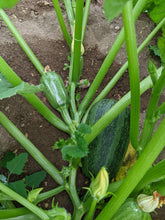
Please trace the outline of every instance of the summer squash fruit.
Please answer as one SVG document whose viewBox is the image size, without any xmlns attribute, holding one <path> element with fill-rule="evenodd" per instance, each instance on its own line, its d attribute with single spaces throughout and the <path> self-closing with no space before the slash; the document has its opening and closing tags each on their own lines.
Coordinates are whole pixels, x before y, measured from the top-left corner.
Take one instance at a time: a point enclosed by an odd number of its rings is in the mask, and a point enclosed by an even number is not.
<svg viewBox="0 0 165 220">
<path fill-rule="evenodd" d="M 61 112 L 61 108 L 64 107 L 68 108 L 68 95 L 63 81 L 59 74 L 58 74 L 54 72 L 45 72 L 41 78 L 41 81 L 40 81 L 43 86 L 43 90 L 45 95 L 49 102 L 52 106 L 55 109 L 60 112 Z"/>
<path fill-rule="evenodd" d="M 91 173 L 95 177 L 103 166 L 107 169 L 110 179 L 114 178 L 121 165 L 128 147 L 129 142 L 130 124 L 130 112 L 129 108 L 126 108 L 92 141 L 89 145 L 89 151 L 88 156 L 82 159 L 82 171 L 87 177 L 91 177 Z M 110 99 L 103 99 L 92 106 L 91 110 L 89 112 L 86 122 L 89 125 L 93 125 L 118 101 Z"/>
</svg>

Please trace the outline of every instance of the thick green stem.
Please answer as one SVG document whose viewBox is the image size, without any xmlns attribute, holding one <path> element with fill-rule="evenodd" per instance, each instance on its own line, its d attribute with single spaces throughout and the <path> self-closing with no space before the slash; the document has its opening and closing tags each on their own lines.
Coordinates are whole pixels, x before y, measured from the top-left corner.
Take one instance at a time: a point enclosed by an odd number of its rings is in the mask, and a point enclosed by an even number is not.
<svg viewBox="0 0 165 220">
<path fill-rule="evenodd" d="M 93 200 L 90 207 L 89 211 L 86 216 L 84 220 L 92 220 L 95 213 L 97 201 L 94 199 Z"/>
<path fill-rule="evenodd" d="M 3 10 L 4 9 L 0 9 L 0 14 L 1 18 L 2 18 L 13 35 L 19 44 L 31 61 L 35 67 L 42 76 L 44 69 L 44 68 L 32 51 L 25 41 L 16 28 L 9 18 Z"/>
<path fill-rule="evenodd" d="M 105 207 L 96 219 L 97 220 L 101 220 L 103 219 L 110 220 L 115 213 L 129 195 L 133 190 L 139 182 L 155 160 L 165 146 L 165 140 L 164 136 L 165 130 L 165 118 L 164 118 L 161 123 L 157 130 L 150 141 L 144 149 L 141 155 L 135 164 L 131 169 L 122 184 L 118 190 L 115 194 L 115 197 L 112 197 Z"/>
<path fill-rule="evenodd" d="M 0 113 L 0 124 L 2 124 L 7 131 L 26 149 L 29 153 L 48 173 L 58 184 L 63 185 L 64 183 L 63 177 L 62 176 L 60 172 L 55 168 L 53 164 L 51 164 L 39 150 L 27 139 L 17 127 L 1 112 Z"/>
<path fill-rule="evenodd" d="M 153 183 L 151 182 L 156 182 L 164 179 L 165 175 L 164 169 L 165 171 L 165 159 L 161 161 L 149 169 L 147 172 L 138 184 L 134 190 L 131 194 L 134 198 L 136 194 L 137 195 L 140 191 L 141 190 L 148 184 Z"/>
<path fill-rule="evenodd" d="M 119 34 L 105 59 L 100 69 L 92 83 L 89 89 L 79 107 L 79 111 L 80 119 L 84 113 L 85 110 L 89 104 L 96 92 L 96 91 L 100 85 L 108 70 L 116 56 L 124 41 L 124 29 L 123 27 Z M 139 0 L 136 5 L 133 11 L 134 19 L 135 22 L 144 7 L 146 2 L 146 0 Z"/>
<path fill-rule="evenodd" d="M 72 201 L 74 206 L 74 210 L 73 217 L 74 220 L 81 219 L 80 216 L 82 216 L 83 212 L 83 206 L 79 198 L 76 187 L 76 183 L 77 169 L 80 161 L 78 160 L 80 159 L 73 159 L 72 163 L 71 168 L 69 179 L 69 187 L 68 192 Z M 78 217 L 79 215 L 79 219 Z"/>
<path fill-rule="evenodd" d="M 136 150 L 138 145 L 139 127 L 140 107 L 140 88 L 139 83 L 140 85 L 139 73 L 138 56 L 136 42 L 136 38 L 134 22 L 133 15 L 132 6 L 133 2 L 132 1 L 128 1 L 124 7 L 123 12 L 123 20 L 125 35 L 126 46 L 127 52 L 128 65 L 129 73 L 130 84 L 131 98 L 131 110 L 130 131 L 130 138 L 132 146 L 133 146 Z"/>
<path fill-rule="evenodd" d="M 71 135 L 74 134 L 75 130 L 76 130 L 75 125 L 74 125 L 72 120 L 69 114 L 68 110 L 66 106 L 61 106 L 60 108 L 60 112 L 62 117 L 68 126 L 70 130 L 70 133 Z"/>
<path fill-rule="evenodd" d="M 75 100 L 75 96 L 76 84 L 75 83 L 71 83 L 70 92 L 70 103 L 72 115 L 73 118 L 76 122 L 78 114 L 76 105 Z"/>
<path fill-rule="evenodd" d="M 2 183 L 0 181 L 0 190 L 11 197 L 12 198 L 21 204 L 32 212 L 36 214 L 38 216 L 43 220 L 49 220 L 49 218 L 41 208 L 39 208 L 33 204 L 23 197 L 21 196 L 17 193 L 12 190 L 8 187 Z"/>
<path fill-rule="evenodd" d="M 157 118 L 155 117 L 156 115 L 156 111 L 159 99 L 165 85 L 165 69 L 164 69 L 161 74 L 161 75 L 153 87 L 153 88 L 149 104 L 147 109 L 146 116 L 144 123 L 143 129 L 139 145 L 138 152 L 139 153 L 141 152 L 146 145 L 150 139 L 152 135 L 153 131 Z"/>
<path fill-rule="evenodd" d="M 38 112 L 52 124 L 56 127 L 63 131 L 68 133 L 70 132 L 67 125 L 62 121 L 55 115 L 54 115 L 52 111 L 46 107 L 40 99 L 34 94 L 27 94 L 23 96 Z M 23 82 L 21 79 L 10 67 L 3 59 L 4 58 L 0 57 L 0 71 L 10 83 L 14 86 L 16 86 L 22 83 Z"/>
<path fill-rule="evenodd" d="M 117 115 L 121 113 L 131 102 L 131 95 L 129 91 L 125 96 L 124 96 L 108 111 L 92 126 L 92 130 L 91 134 L 89 134 L 85 135 L 85 138 L 88 143 L 89 144 L 103 129 L 109 125 L 110 122 L 114 120 Z M 153 86 L 152 81 L 150 77 L 151 76 L 147 76 L 140 84 L 140 94 L 142 94 L 147 90 Z"/>
<path fill-rule="evenodd" d="M 62 32 L 64 37 L 66 41 L 70 48 L 71 44 L 71 39 L 64 21 L 62 13 L 60 7 L 58 0 L 52 0 L 54 5 L 54 6 L 57 16 Z"/>
<path fill-rule="evenodd" d="M 64 2 L 66 10 L 68 16 L 69 24 L 70 22 L 71 33 L 73 36 L 74 24 L 74 20 L 75 20 L 73 11 L 72 7 L 71 0 L 64 0 Z"/>
<path fill-rule="evenodd" d="M 85 5 L 84 13 L 82 25 L 82 43 L 84 40 L 84 38 L 87 24 L 89 11 L 91 2 L 91 0 L 86 0 Z"/>
<path fill-rule="evenodd" d="M 84 116 L 82 121 L 85 122 L 89 111 L 94 104 L 102 99 L 106 97 L 106 96 L 111 90 L 115 85 L 120 78 L 124 73 L 128 67 L 128 61 L 123 64 L 123 65 L 120 69 L 111 80 L 101 92 L 91 104 L 87 111 L 86 112 Z M 165 22 L 165 17 L 154 29 L 142 43 L 138 48 L 137 51 L 138 55 L 149 42 L 154 36 L 162 26 Z"/>
<path fill-rule="evenodd" d="M 38 196 L 36 201 L 35 202 L 36 204 L 51 197 L 56 195 L 57 194 L 58 194 L 63 191 L 65 190 L 65 186 L 63 185 L 61 186 L 60 186 L 56 188 L 43 193 L 40 193 Z"/>
<path fill-rule="evenodd" d="M 16 208 L 4 209 L 0 210 L 0 219 L 12 218 L 15 217 L 27 214 L 27 213 L 31 213 L 30 212 L 28 209 L 23 207 L 24 208 Z"/>
<path fill-rule="evenodd" d="M 81 37 L 82 33 L 82 26 L 83 12 L 84 0 L 78 0 L 80 1 L 76 1 L 76 9 L 75 26 L 75 31 L 73 41 L 74 39 L 73 46 L 73 69 L 72 78 L 72 82 L 78 82 L 81 73 L 80 72 L 80 63 L 81 51 L 82 41 Z"/>
</svg>

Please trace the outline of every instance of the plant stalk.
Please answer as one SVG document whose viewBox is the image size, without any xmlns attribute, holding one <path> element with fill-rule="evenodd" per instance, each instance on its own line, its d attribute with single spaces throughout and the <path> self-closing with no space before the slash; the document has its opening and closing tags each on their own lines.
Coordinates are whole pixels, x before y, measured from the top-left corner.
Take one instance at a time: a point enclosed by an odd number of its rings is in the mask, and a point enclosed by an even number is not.
<svg viewBox="0 0 165 220">
<path fill-rule="evenodd" d="M 105 59 L 100 69 L 87 92 L 81 103 L 79 107 L 79 112 L 80 118 L 81 118 L 90 102 L 94 96 L 96 92 L 107 72 L 114 60 L 116 56 L 124 41 L 124 29 L 123 27 L 119 34 Z M 133 10 L 133 11 L 134 23 L 143 9 L 146 3 L 146 0 L 139 0 Z"/>
<path fill-rule="evenodd" d="M 54 5 L 54 6 L 57 16 L 59 23 L 60 26 L 64 37 L 69 47 L 71 47 L 71 39 L 64 21 L 63 17 L 59 3 L 59 1 L 57 0 L 52 0 Z"/>
<path fill-rule="evenodd" d="M 95 213 L 97 203 L 96 199 L 93 199 L 91 205 L 89 209 L 89 211 L 86 216 L 84 220 L 92 220 Z"/>
<path fill-rule="evenodd" d="M 62 176 L 60 172 L 55 168 L 53 164 L 51 164 L 39 150 L 30 142 L 14 124 L 1 112 L 0 113 L 0 124 L 2 124 L 7 131 L 26 149 L 29 153 L 47 172 L 59 185 L 64 185 L 64 181 Z"/>
<path fill-rule="evenodd" d="M 38 196 L 36 201 L 35 202 L 36 204 L 51 197 L 56 195 L 57 194 L 58 194 L 63 191 L 65 190 L 65 186 L 63 184 L 62 186 L 56 187 L 56 188 L 43 193 L 40 193 Z"/>
<path fill-rule="evenodd" d="M 157 121 L 156 114 L 157 107 L 160 96 L 164 88 L 165 84 L 165 69 L 163 69 L 161 74 L 157 81 L 156 81 L 154 86 L 153 87 L 151 96 L 149 104 L 147 110 L 145 119 L 142 133 L 138 149 L 138 153 L 140 154 L 143 149 L 151 138 L 156 121 Z"/>
<path fill-rule="evenodd" d="M 90 135 L 89 134 L 85 135 L 85 138 L 88 144 L 106 127 L 108 126 L 108 124 L 112 122 L 115 118 L 119 114 L 131 103 L 131 95 L 129 91 L 125 96 L 124 96 L 109 110 L 93 125 L 91 129 L 92 131 Z M 142 94 L 147 90 L 153 86 L 152 81 L 150 77 L 151 76 L 147 76 L 140 84 L 140 94 Z"/>
<path fill-rule="evenodd" d="M 40 208 L 39 208 L 17 193 L 12 190 L 8 187 L 2 183 L 0 181 L 0 190 L 11 197 L 12 198 L 21 204 L 29 210 L 38 216 L 42 219 L 45 220 L 49 220 L 49 218 L 44 211 Z"/>
<path fill-rule="evenodd" d="M 82 41 L 81 37 L 82 33 L 82 26 L 83 12 L 84 0 L 78 1 L 76 1 L 76 10 L 75 25 L 75 29 L 74 36 L 73 40 L 74 40 L 73 44 L 73 48 L 70 50 L 73 50 L 73 67 L 72 78 L 72 82 L 78 82 L 81 73 L 80 72 L 80 58 L 82 54 L 81 53 Z"/>
<path fill-rule="evenodd" d="M 82 120 L 84 122 L 85 122 L 89 111 L 94 104 L 99 101 L 105 98 L 106 96 L 111 90 L 115 85 L 120 78 L 124 73 L 128 67 L 128 62 L 127 60 L 120 69 L 111 80 L 101 92 L 94 100 L 91 104 L 87 111 L 86 112 Z M 149 42 L 154 36 L 162 26 L 165 22 L 165 17 L 154 29 L 147 37 L 138 48 L 137 51 L 138 55 L 140 53 Z"/>
<path fill-rule="evenodd" d="M 139 127 L 140 107 L 140 88 L 139 83 L 140 85 L 139 73 L 138 56 L 136 42 L 136 37 L 135 30 L 132 7 L 133 2 L 132 1 L 128 1 L 125 5 L 123 9 L 123 20 L 125 35 L 126 46 L 127 52 L 128 65 L 129 73 L 130 84 L 131 98 L 131 105 L 130 134 L 130 138 L 132 146 L 136 149 L 137 149 L 138 145 Z"/>
<path fill-rule="evenodd" d="M 86 0 L 85 5 L 84 13 L 82 25 L 82 43 L 84 40 L 85 34 L 88 18 L 90 8 L 91 0 Z"/>
<path fill-rule="evenodd" d="M 23 38 L 16 28 L 7 15 L 2 8 L 1 10 L 0 8 L 0 15 L 3 20 L 15 38 L 21 47 L 29 58 L 30 60 L 41 75 L 43 75 L 44 68 L 32 51 Z"/>
</svg>

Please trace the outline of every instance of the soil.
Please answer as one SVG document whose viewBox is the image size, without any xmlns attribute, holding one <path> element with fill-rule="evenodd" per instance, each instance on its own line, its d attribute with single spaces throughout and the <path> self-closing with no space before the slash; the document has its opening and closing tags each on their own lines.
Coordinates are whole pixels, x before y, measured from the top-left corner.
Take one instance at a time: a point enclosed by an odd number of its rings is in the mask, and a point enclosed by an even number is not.
<svg viewBox="0 0 165 220">
<path fill-rule="evenodd" d="M 49 65 L 51 69 L 59 73 L 65 81 L 68 76 L 68 70 L 63 71 L 64 63 L 68 63 L 67 56 L 69 49 L 64 40 L 59 26 L 52 2 L 51 0 L 46 1 L 42 0 L 35 1 L 29 0 L 22 0 L 12 9 L 6 11 L 12 21 L 42 64 L 44 66 Z M 0 101 L 1 110 L 29 139 L 60 171 L 66 162 L 62 160 L 60 151 L 52 151 L 53 144 L 60 138 L 66 139 L 68 135 L 57 129 L 43 118 L 23 97 L 16 95 L 17 96 Z M 101 6 L 103 1 L 93 1 L 90 11 L 84 46 L 85 46 L 84 63 L 82 78 L 87 78 L 91 83 L 98 71 L 107 53 L 122 27 L 122 20 L 120 16 L 110 23 L 105 20 Z M 14 71 L 25 81 L 37 85 L 41 79 L 39 74 L 20 47 L 1 19 L 0 22 L 0 47 L 1 55 Z M 19 153 L 24 151 L 19 143 L 13 139 L 1 125 L 0 128 L 0 152 L 1 154 L 9 150 Z M 141 43 L 154 27 L 154 25 L 145 12 L 139 18 L 136 23 L 137 39 L 137 45 Z M 108 82 L 120 68 L 126 59 L 125 45 L 123 45 L 120 51 L 97 92 L 98 93 L 103 89 Z M 129 91 L 129 79 L 127 70 L 106 98 L 112 98 L 118 100 Z M 140 74 L 141 79 L 148 75 L 147 68 L 148 60 L 153 58 L 149 51 L 147 45 L 139 56 Z M 64 206 L 68 211 L 72 212 L 72 204 L 64 191 L 55 197 L 55 202 L 59 201 L 59 206 Z M 31 174 L 42 169 L 34 160 L 30 155 L 24 171 L 24 175 Z M 141 120 L 140 127 L 142 127 L 150 95 L 150 90 L 141 96 Z M 57 185 L 48 174 L 41 186 L 46 186 L 46 191 L 57 186 Z M 77 179 L 77 187 L 79 188 L 88 184 L 88 180 L 82 175 L 80 169 Z M 165 219 L 165 208 L 158 210 L 158 215 L 152 214 L 153 219 L 161 220 Z M 40 205 L 47 208 L 51 208 L 51 198 Z M 155 45 L 157 41 L 157 37 L 160 33 L 151 40 L 150 44 Z M 88 89 L 80 89 L 81 97 L 83 97 Z M 163 151 L 156 161 L 158 161 L 164 158 L 165 154 Z M 37 94 L 41 100 L 45 101 L 44 95 L 41 93 Z M 62 10 L 66 21 L 67 16 L 62 5 Z M 46 102 L 50 109 L 58 115 L 58 113 L 53 110 L 50 105 Z M 165 94 L 163 93 L 161 97 L 161 102 L 163 102 Z M 160 65 L 158 60 L 156 60 L 157 65 Z M 7 172 L 1 169 L 1 173 Z M 15 175 L 13 178 L 17 178 Z"/>
</svg>

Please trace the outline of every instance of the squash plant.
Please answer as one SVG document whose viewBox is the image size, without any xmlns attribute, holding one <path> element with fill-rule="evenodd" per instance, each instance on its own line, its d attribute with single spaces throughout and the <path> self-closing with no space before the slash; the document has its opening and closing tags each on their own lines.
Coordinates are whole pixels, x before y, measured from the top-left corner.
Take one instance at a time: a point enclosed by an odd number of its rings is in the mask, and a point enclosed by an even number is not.
<svg viewBox="0 0 165 220">
<path fill-rule="evenodd" d="M 41 84 L 36 86 L 23 82 L 0 56 L 0 71 L 1 99 L 20 93 L 26 100 L 54 126 L 70 135 L 68 140 L 60 140 L 54 144 L 54 149 L 61 148 L 63 159 L 69 161 L 69 166 L 60 171 L 40 152 L 4 114 L 0 111 L 0 122 L 6 129 L 59 185 L 54 189 L 41 194 L 41 188 L 30 191 L 26 199 L 0 181 L 0 203 L 4 205 L 0 213 L 0 219 L 72 219 L 78 220 L 83 219 L 89 220 L 94 218 L 95 211 L 99 202 L 108 197 L 96 219 L 130 219 L 134 216 L 138 219 L 151 219 L 149 212 L 165 203 L 165 199 L 160 193 L 165 194 L 164 183 L 165 174 L 164 170 L 165 164 L 165 159 L 152 167 L 153 163 L 164 147 L 165 119 L 162 120 L 153 136 L 153 130 L 156 122 L 165 112 L 165 102 L 158 107 L 159 98 L 165 84 L 165 33 L 163 25 L 165 24 L 165 15 L 163 9 L 165 5 L 164 1 L 142 0 L 135 1 L 131 0 L 105 0 L 103 6 L 106 18 L 110 21 L 122 12 L 123 27 L 112 46 L 103 63 L 82 101 L 77 106 L 76 99 L 76 88 L 80 85 L 79 81 L 82 75 L 83 58 L 84 48 L 83 43 L 88 17 L 91 0 L 86 0 L 84 5 L 84 0 L 63 0 L 70 25 L 70 32 L 66 27 L 58 0 L 52 0 L 63 35 L 70 49 L 69 84 L 67 89 L 58 73 L 52 72 L 48 67 L 44 68 L 8 17 L 3 9 L 13 6 L 13 1 L 1 0 L 0 5 L 0 15 L 3 20 L 33 64 L 41 75 Z M 124 179 L 116 182 L 109 182 L 109 176 L 106 169 L 106 163 L 101 165 L 92 178 L 92 170 L 87 174 L 91 176 L 91 183 L 83 199 L 79 198 L 78 192 L 76 188 L 76 181 L 77 169 L 81 166 L 85 167 L 88 160 L 93 165 L 97 165 L 97 157 L 91 157 L 90 153 L 95 151 L 95 147 L 91 150 L 90 146 L 93 141 L 102 155 L 100 140 L 104 144 L 103 138 L 108 141 L 105 145 L 110 165 L 108 169 L 111 175 L 111 164 L 118 166 L 122 162 L 129 138 L 129 132 L 131 144 L 137 152 L 138 160 Z M 162 65 L 159 69 L 150 61 L 148 69 L 150 75 L 140 82 L 139 77 L 138 55 L 162 26 L 163 36 L 158 39 L 158 46 L 161 57 Z M 105 97 L 123 74 L 128 67 L 130 82 L 130 91 L 118 101 L 107 107 L 104 113 L 101 108 L 97 113 L 97 105 Z M 137 49 L 136 42 L 136 37 L 134 23 L 144 9 L 148 9 L 151 17 L 156 24 L 155 28 Z M 128 61 L 123 65 L 113 78 L 96 98 L 92 101 L 96 92 L 124 41 L 126 45 Z M 73 214 L 67 212 L 64 208 L 52 205 L 52 210 L 45 210 L 36 206 L 39 202 L 57 194 L 63 190 L 67 192 L 74 206 Z M 141 137 L 139 133 L 140 97 L 148 88 L 153 88 Z M 61 114 L 63 120 L 54 115 L 34 93 L 43 91 L 51 105 Z M 131 109 L 130 116 L 122 126 L 122 115 L 130 104 Z M 124 146 L 124 151 L 119 153 L 121 157 L 112 157 L 110 151 L 117 153 L 116 149 L 120 149 L 120 144 Z M 137 195 L 146 190 L 150 196 L 141 194 L 138 198 L 138 206 L 136 202 Z M 23 206 L 17 209 L 14 205 L 13 200 L 19 203 Z M 146 209 L 151 204 L 154 204 L 151 210 Z M 105 129 L 110 127 L 110 134 Z M 95 121 L 97 114 L 101 114 Z M 105 136 L 98 136 L 103 132 Z M 112 133 L 113 129 L 118 132 Z M 101 159 L 104 161 L 104 155 Z"/>
</svg>

